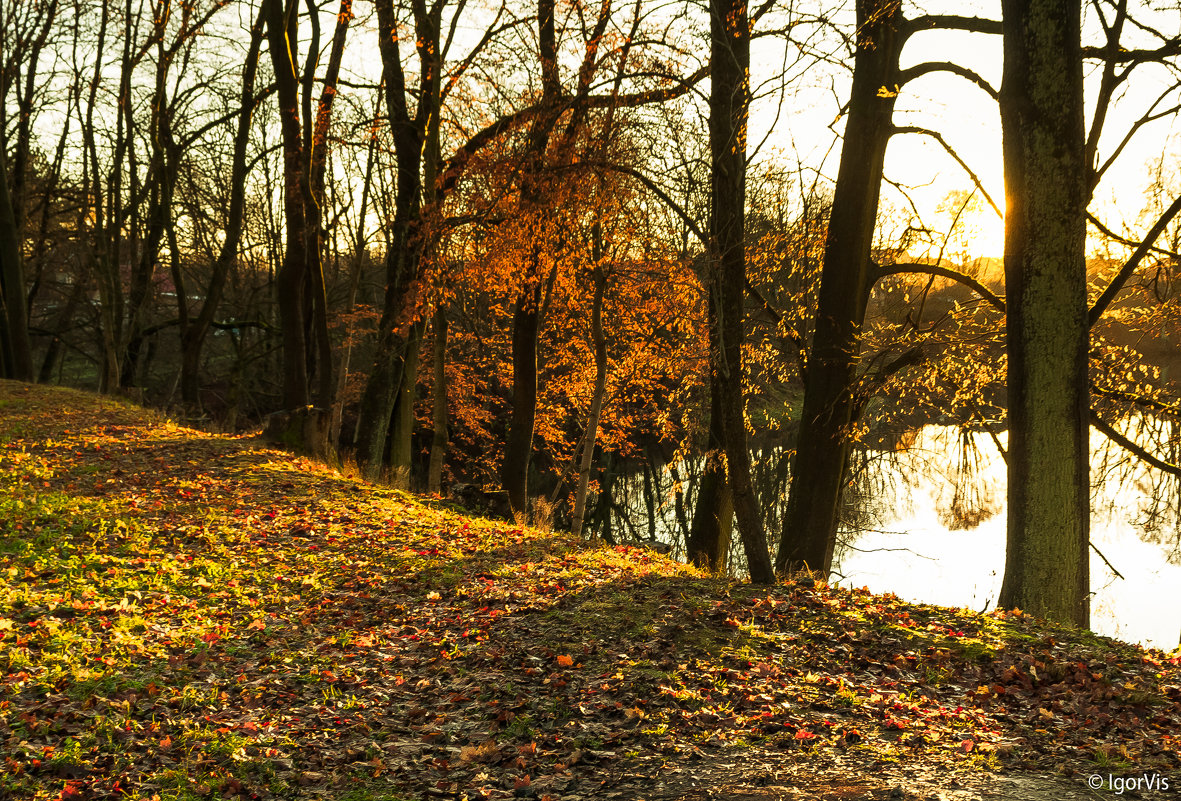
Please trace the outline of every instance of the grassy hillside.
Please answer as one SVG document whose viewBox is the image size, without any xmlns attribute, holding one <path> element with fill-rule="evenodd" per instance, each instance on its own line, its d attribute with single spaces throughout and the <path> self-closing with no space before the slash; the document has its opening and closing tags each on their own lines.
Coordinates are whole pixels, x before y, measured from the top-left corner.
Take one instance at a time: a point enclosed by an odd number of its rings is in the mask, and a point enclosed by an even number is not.
<svg viewBox="0 0 1181 801">
<path fill-rule="evenodd" d="M 798 584 L 758 590 L 709 578 L 643 550 L 585 546 L 562 536 L 466 516 L 269 449 L 256 440 L 198 433 L 114 401 L 71 391 L 0 383 L 0 798 L 253 799 L 704 798 L 702 787 L 730 788 L 730 798 L 781 798 L 770 789 L 805 788 L 807 797 L 920 798 L 931 788 L 1032 769 L 1056 775 L 1061 787 L 1086 787 L 1082 777 L 1161 774 L 1181 785 L 1181 682 L 1177 658 L 1042 624 L 1019 613 L 985 615 L 900 602 L 895 597 Z M 863 795 L 838 795 L 856 783 Z"/>
</svg>

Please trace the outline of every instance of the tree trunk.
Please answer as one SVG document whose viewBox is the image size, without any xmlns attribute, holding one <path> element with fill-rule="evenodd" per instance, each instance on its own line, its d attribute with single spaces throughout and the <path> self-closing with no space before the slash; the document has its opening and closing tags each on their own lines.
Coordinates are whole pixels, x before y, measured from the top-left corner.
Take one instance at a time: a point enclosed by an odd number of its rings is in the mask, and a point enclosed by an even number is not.
<svg viewBox="0 0 1181 801">
<path fill-rule="evenodd" d="M 596 503 L 594 516 L 599 522 L 598 532 L 601 539 L 611 544 L 617 544 L 611 526 L 611 518 L 614 505 L 613 498 L 614 486 L 617 476 L 612 470 L 613 464 L 610 454 L 606 454 L 602 466 L 602 471 L 599 481 L 599 492 Z"/>
<path fill-rule="evenodd" d="M 514 309 L 512 341 L 513 383 L 512 406 L 502 469 L 502 481 L 514 516 L 523 521 L 528 515 L 528 478 L 536 416 L 538 373 L 538 336 L 542 321 L 541 304 L 542 288 L 540 260 L 541 241 L 534 241 L 532 254 Z M 547 109 L 536 118 L 530 128 L 522 156 L 520 206 L 525 214 L 533 213 L 545 204 L 538 185 L 558 113 L 556 109 L 561 93 L 557 56 L 555 17 L 555 0 L 538 0 L 537 29 L 543 103 Z"/>
<path fill-rule="evenodd" d="M 731 539 L 734 513 L 727 482 L 721 419 L 719 382 L 711 376 L 710 390 L 711 406 L 708 446 L 702 475 L 696 498 L 696 505 L 687 544 L 688 557 L 691 563 L 703 569 L 719 573 L 726 572 Z"/>
<path fill-rule="evenodd" d="M 52 381 L 54 372 L 58 369 L 63 347 L 62 339 L 64 333 L 74 321 L 77 309 L 85 299 L 87 282 L 83 276 L 78 276 L 71 288 L 65 304 L 57 316 L 50 342 L 43 357 L 37 380 L 41 383 L 48 383 Z"/>
<path fill-rule="evenodd" d="M 594 291 L 591 314 L 591 337 L 595 356 L 596 374 L 591 406 L 582 443 L 572 519 L 572 533 L 576 538 L 581 537 L 591 468 L 606 388 L 607 370 L 607 347 L 602 321 L 602 309 L 607 279 L 600 261 L 597 257 L 594 268 Z"/>
<path fill-rule="evenodd" d="M 349 26 L 353 18 L 352 0 L 341 0 L 328 61 L 314 119 L 311 113 L 312 90 L 315 80 L 315 60 L 310 57 L 304 73 L 304 130 L 308 141 L 302 186 L 307 227 L 305 249 L 307 256 L 311 315 L 309 328 L 314 344 L 314 362 L 317 372 L 316 404 L 330 419 L 336 385 L 333 373 L 333 352 L 328 320 L 327 296 L 323 262 L 323 230 L 322 211 L 328 148 L 327 144 L 333 106 L 337 95 L 337 83 Z M 312 13 L 315 27 L 312 46 L 318 45 L 318 21 Z"/>
<path fill-rule="evenodd" d="M 780 575 L 806 568 L 827 574 L 831 569 L 841 500 L 858 400 L 854 395 L 860 347 L 859 338 L 871 284 L 869 268 L 886 147 L 892 131 L 892 113 L 895 102 L 902 16 L 899 0 L 857 0 L 857 46 L 849 110 L 826 242 L 812 348 L 805 375 L 804 398 L 789 498 L 775 568 Z"/>
<path fill-rule="evenodd" d="M 172 56 L 164 41 L 170 10 L 168 0 L 163 0 L 155 9 L 152 39 L 157 49 L 155 81 L 150 128 L 151 153 L 145 181 L 150 188 L 145 230 L 132 266 L 127 308 L 128 320 L 120 346 L 120 358 L 124 361 L 120 376 L 122 388 L 135 387 L 140 366 L 144 335 L 154 297 L 154 279 L 164 235 L 173 223 L 172 204 L 180 157 L 172 132 L 172 111 L 168 101 L 167 82 Z"/>
<path fill-rule="evenodd" d="M 25 275 L 22 247 L 28 203 L 27 194 L 27 168 L 31 151 L 33 105 L 37 84 L 39 59 L 55 20 L 58 6 L 57 0 L 51 0 L 47 8 L 43 8 L 40 28 L 27 49 L 23 88 L 20 79 L 20 64 L 14 62 L 13 84 L 17 91 L 16 147 L 13 155 L 11 181 L 4 159 L 8 152 L 5 131 L 0 130 L 0 338 L 4 364 L 0 376 L 31 382 L 34 378 L 32 351 L 28 330 Z M 0 10 L 0 27 L 5 26 L 8 16 Z"/>
<path fill-rule="evenodd" d="M 678 536 L 673 542 L 683 543 L 687 545 L 690 529 L 686 508 L 686 496 L 685 485 L 683 481 L 676 460 L 669 464 L 671 478 L 674 483 L 674 509 L 678 527 Z"/>
<path fill-rule="evenodd" d="M 415 408 L 417 393 L 417 372 L 421 339 L 421 329 L 419 323 L 411 326 L 405 346 L 401 381 L 391 421 L 389 443 L 390 454 L 388 460 L 390 485 L 397 489 L 410 490 L 413 465 L 413 433 L 416 421 Z"/>
<path fill-rule="evenodd" d="M 117 191 L 114 187 L 104 188 L 98 153 L 98 131 L 94 122 L 98 93 L 103 77 L 103 59 L 96 59 L 88 88 L 82 132 L 84 152 L 84 180 L 88 178 L 88 208 L 79 207 L 77 230 L 82 231 L 93 228 L 94 236 L 90 251 L 89 272 L 95 277 L 99 294 L 99 392 L 114 392 L 118 386 L 117 327 L 121 317 L 122 289 L 118 281 L 117 268 L 119 220 L 113 219 L 120 207 Z M 104 52 L 113 9 L 112 3 L 102 3 L 97 48 L 99 52 Z M 116 136 L 116 162 L 110 171 L 113 183 L 121 173 L 122 136 Z M 125 73 L 130 70 L 126 48 L 120 66 Z M 86 218 L 88 212 L 92 216 L 93 225 Z"/>
<path fill-rule="evenodd" d="M 526 289 L 517 301 L 514 311 L 512 348 L 513 378 L 512 408 L 502 471 L 503 484 L 507 493 L 512 513 L 523 520 L 528 512 L 528 475 L 535 423 L 538 379 L 538 335 L 540 327 L 540 310 L 541 288 L 539 284 L 530 289 Z"/>
<path fill-rule="evenodd" d="M 1008 505 L 1006 566 L 999 604 L 1081 626 L 1089 623 L 1089 468 L 1088 327 L 1085 250 L 1088 165 L 1084 153 L 1084 116 L 1080 5 L 1053 0 L 1004 0 L 1004 67 L 1001 97 L 1007 209 L 1005 240 L 1008 364 Z"/>
<path fill-rule="evenodd" d="M 390 247 L 387 253 L 386 285 L 382 316 L 378 326 L 375 363 L 365 389 L 359 413 L 356 458 L 363 473 L 371 480 L 381 475 L 385 453 L 410 454 L 408 441 L 387 449 L 390 424 L 406 381 L 413 385 L 416 374 L 411 362 L 409 329 L 413 302 L 412 294 L 422 266 L 421 224 L 423 132 L 425 119 L 439 110 L 437 92 L 422 92 L 415 116 L 410 115 L 406 79 L 399 47 L 399 28 L 392 4 L 378 3 L 379 47 L 382 61 L 387 115 L 390 121 L 397 167 L 397 185 Z M 429 63 L 440 57 L 437 24 L 430 25 L 425 8 L 415 6 L 420 64 L 425 52 Z M 409 473 L 410 464 L 390 464 L 391 474 Z M 429 85 L 429 66 L 422 64 Z M 409 436 L 408 429 L 397 432 L 401 436 Z"/>
<path fill-rule="evenodd" d="M 307 361 L 305 294 L 307 290 L 306 223 L 301 177 L 305 164 L 299 106 L 297 70 L 293 48 L 298 41 L 294 3 L 284 9 L 283 0 L 263 0 L 266 10 L 267 35 L 277 88 L 283 148 L 284 180 L 284 216 L 286 239 L 284 254 L 276 278 L 277 297 L 283 346 L 282 373 L 282 398 L 284 407 L 289 410 L 301 409 L 309 403 Z"/>
<path fill-rule="evenodd" d="M 710 291 L 716 299 L 716 317 L 711 323 L 711 366 L 720 383 L 720 406 L 728 479 L 738 526 L 752 583 L 773 583 L 775 578 L 758 501 L 753 492 L 749 451 L 747 446 L 743 384 L 742 345 L 744 339 L 745 263 L 744 249 L 746 141 L 749 106 L 750 31 L 746 0 L 711 0 L 711 58 L 710 135 L 713 181 L 711 227 Z"/>
<path fill-rule="evenodd" d="M 401 385 L 406 341 L 385 319 L 390 308 L 398 308 L 397 302 L 390 299 L 392 286 L 387 288 L 386 310 L 379 327 L 374 368 L 370 372 L 360 404 L 355 443 L 357 462 L 364 476 L 371 481 L 380 477 L 389 430 L 398 391 Z M 388 258 L 393 261 L 392 253 Z"/>
<path fill-rule="evenodd" d="M 446 305 L 441 302 L 436 307 L 434 317 L 434 338 L 432 358 L 432 439 L 428 472 L 428 491 L 439 495 L 442 490 L 442 475 L 448 447 L 448 387 L 446 373 L 446 357 L 448 322 Z"/>
<path fill-rule="evenodd" d="M 183 402 L 195 407 L 199 402 L 201 356 L 205 339 L 216 315 L 231 267 L 237 259 L 243 228 L 247 166 L 246 158 L 250 135 L 251 121 L 254 104 L 254 87 L 264 26 L 265 5 L 260 11 L 251 31 L 251 39 L 244 65 L 237 130 L 235 134 L 230 177 L 230 201 L 225 224 L 225 237 L 214 265 L 201 310 L 189 325 L 181 326 L 181 394 Z M 178 303 L 183 308 L 188 301 L 178 287 Z"/>
<path fill-rule="evenodd" d="M 432 355 L 432 437 L 428 468 L 428 491 L 441 495 L 443 474 L 448 448 L 448 387 L 446 367 L 448 324 L 445 279 L 445 257 L 439 253 L 437 240 L 432 246 L 438 295 L 433 319 L 434 327 L 434 343 Z M 438 181 L 441 164 L 441 138 L 440 115 L 432 112 L 425 121 L 423 153 L 423 197 L 428 207 L 437 208 L 441 193 Z M 428 41 L 436 43 L 428 48 L 420 48 L 425 81 L 430 97 L 441 105 L 442 55 L 434 50 L 439 36 L 439 18 L 434 15 L 419 15 L 424 17 Z"/>
<path fill-rule="evenodd" d="M 21 233 L 18 227 L 8 185 L 7 168 L 2 162 L 4 149 L 0 146 L 0 314 L 4 315 L 0 321 L 0 339 L 2 343 L 2 376 L 23 381 L 33 381 L 33 368 L 25 302 L 25 286 L 21 252 Z"/>
</svg>

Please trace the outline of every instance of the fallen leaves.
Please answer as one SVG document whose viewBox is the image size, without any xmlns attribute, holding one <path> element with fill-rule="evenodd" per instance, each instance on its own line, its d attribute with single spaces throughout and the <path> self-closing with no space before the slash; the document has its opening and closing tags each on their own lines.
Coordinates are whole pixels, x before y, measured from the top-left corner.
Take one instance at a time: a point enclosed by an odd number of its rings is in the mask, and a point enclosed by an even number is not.
<svg viewBox="0 0 1181 801">
<path fill-rule="evenodd" d="M 0 457 L 0 542 L 10 556 L 0 575 L 0 724 L 4 727 L 0 795 L 22 798 L 338 797 L 359 787 L 465 799 L 638 797 L 646 780 L 636 765 L 698 760 L 724 748 L 761 748 L 798 758 L 830 751 L 871 766 L 883 752 L 936 765 L 1083 767 L 1100 758 L 1144 769 L 1178 770 L 1181 686 L 1176 660 L 1075 632 L 1049 631 L 1024 614 L 976 615 L 811 583 L 760 590 L 708 579 L 638 548 L 595 548 L 514 526 L 459 516 L 241 440 L 186 431 L 101 398 L 1 383 L 0 435 L 10 442 Z"/>
</svg>

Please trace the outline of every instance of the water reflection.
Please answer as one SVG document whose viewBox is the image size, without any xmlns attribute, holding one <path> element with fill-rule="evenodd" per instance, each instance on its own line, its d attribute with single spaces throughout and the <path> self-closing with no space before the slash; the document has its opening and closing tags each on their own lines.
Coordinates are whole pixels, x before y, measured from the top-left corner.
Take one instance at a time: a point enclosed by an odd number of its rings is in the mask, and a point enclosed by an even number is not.
<svg viewBox="0 0 1181 801">
<path fill-rule="evenodd" d="M 952 427 L 928 426 L 922 429 L 906 451 L 876 463 L 873 485 L 886 491 L 872 492 L 872 528 L 853 534 L 837 552 L 837 570 L 843 584 L 894 593 L 906 599 L 979 610 L 994 607 L 1003 576 L 1005 545 L 1005 466 L 996 443 L 1005 446 L 1006 434 L 964 433 Z M 1101 554 L 1091 551 L 1092 628 L 1099 633 L 1170 651 L 1177 646 L 1181 624 L 1181 565 L 1168 562 L 1176 553 L 1176 526 L 1177 482 L 1128 459 L 1100 433 L 1092 429 L 1092 542 Z M 1146 420 L 1125 423 L 1133 434 L 1145 434 Z"/>
</svg>

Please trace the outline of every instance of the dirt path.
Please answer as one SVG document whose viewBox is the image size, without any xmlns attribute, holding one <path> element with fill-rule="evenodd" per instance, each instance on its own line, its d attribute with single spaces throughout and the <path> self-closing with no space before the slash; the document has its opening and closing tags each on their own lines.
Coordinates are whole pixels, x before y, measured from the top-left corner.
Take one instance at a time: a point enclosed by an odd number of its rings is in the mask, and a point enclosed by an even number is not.
<svg viewBox="0 0 1181 801">
<path fill-rule="evenodd" d="M 653 760 L 631 766 L 612 777 L 603 777 L 600 788 L 578 787 L 579 793 L 562 796 L 566 799 L 616 798 L 631 801 L 849 801 L 1091 801 L 1104 798 L 1175 799 L 1181 786 L 1181 777 L 1145 774 L 1139 788 L 1131 787 L 1127 776 L 1123 785 L 1109 786 L 1110 777 L 1101 774 L 1103 787 L 1091 789 L 1088 775 L 1064 776 L 1019 772 L 999 773 L 962 771 L 949 775 L 940 766 L 865 763 L 864 758 L 819 753 L 785 758 L 782 753 L 748 748 L 675 764 Z"/>
</svg>

